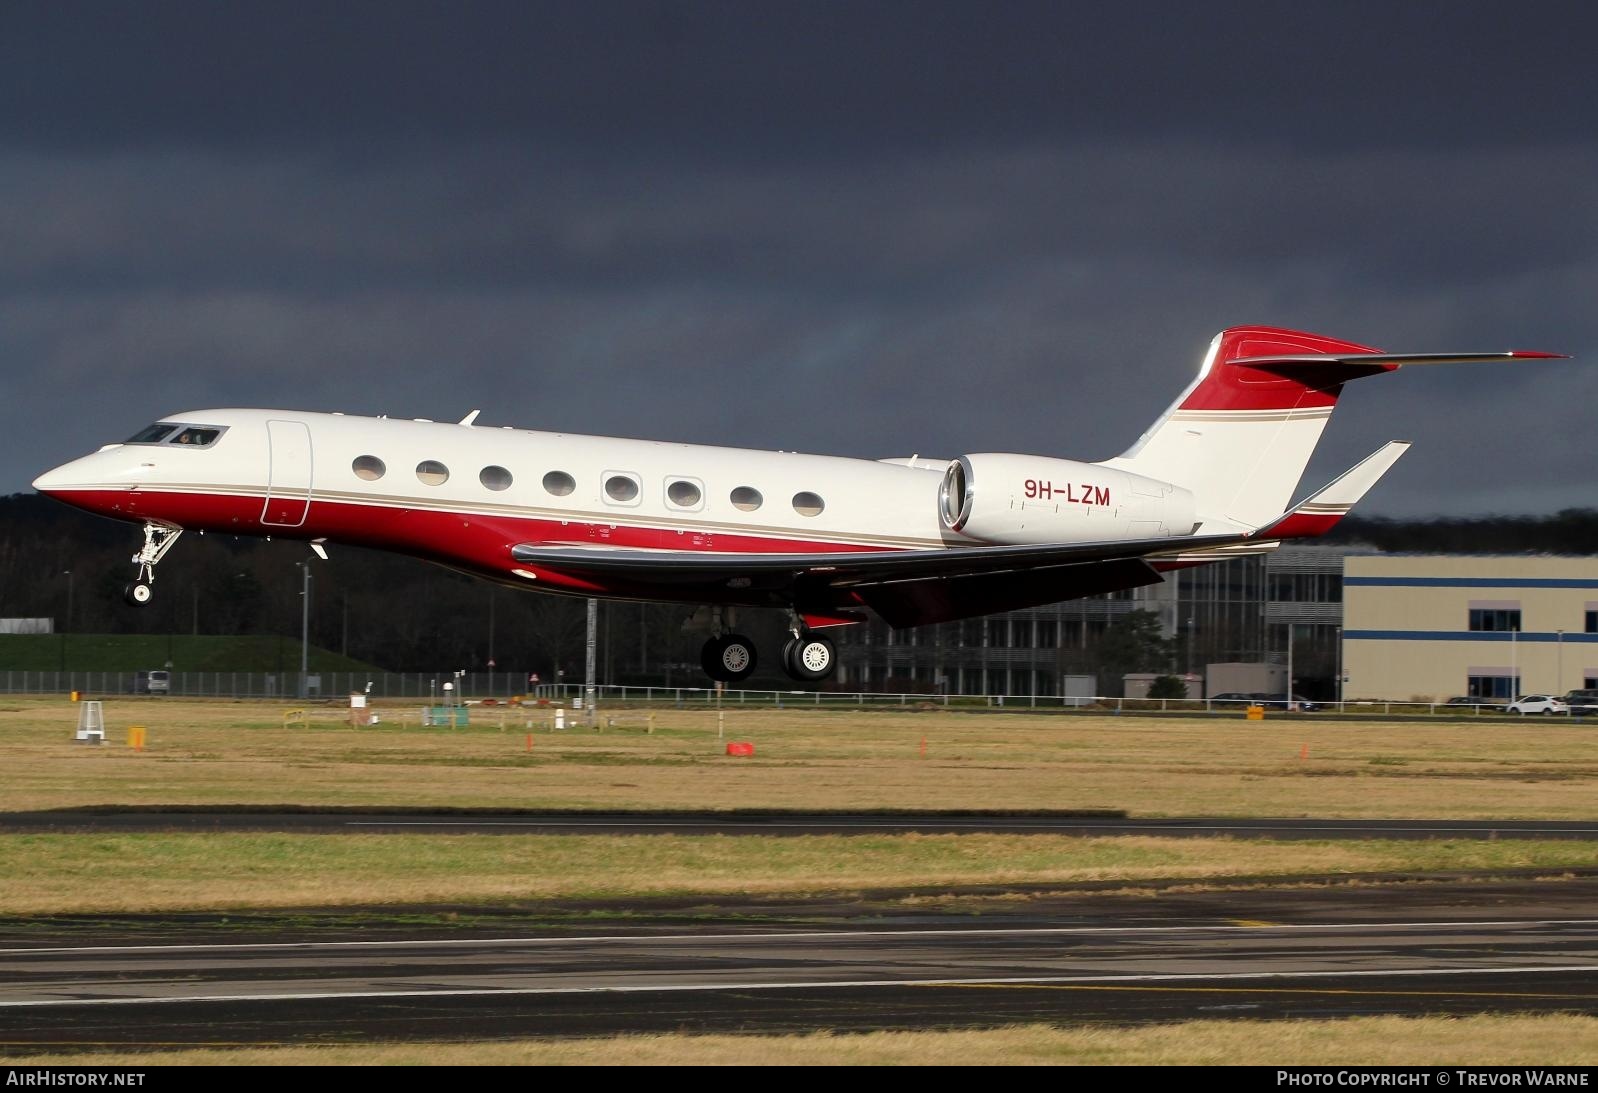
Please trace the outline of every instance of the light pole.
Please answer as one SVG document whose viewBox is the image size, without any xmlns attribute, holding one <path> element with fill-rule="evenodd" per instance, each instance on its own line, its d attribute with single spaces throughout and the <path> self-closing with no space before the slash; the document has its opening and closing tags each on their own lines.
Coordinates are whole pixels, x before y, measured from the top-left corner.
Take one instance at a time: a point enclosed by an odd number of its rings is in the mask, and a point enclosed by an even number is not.
<svg viewBox="0 0 1598 1093">
<path fill-rule="evenodd" d="M 63 624 L 58 635 L 59 661 L 58 672 L 64 673 L 66 669 L 66 634 L 71 628 L 73 577 L 72 570 L 67 570 L 62 573 L 68 578 L 67 585 L 67 605 Z"/>
<path fill-rule="evenodd" d="M 495 658 L 496 600 L 497 586 L 489 585 L 488 639 L 488 660 L 492 668 Z"/>
<path fill-rule="evenodd" d="M 1562 682 L 1563 670 L 1563 635 L 1564 631 L 1561 629 L 1557 631 L 1557 647 L 1556 690 L 1559 695 L 1564 695 L 1564 691 Z"/>
<path fill-rule="evenodd" d="M 1294 624 L 1290 622 L 1287 625 L 1287 670 L 1286 693 L 1284 697 L 1284 710 L 1291 713 L 1294 709 L 1293 702 L 1293 664 Z"/>
<path fill-rule="evenodd" d="M 1335 633 L 1336 647 L 1336 674 L 1337 700 L 1339 712 L 1342 712 L 1344 696 L 1343 663 L 1343 652 L 1342 627 L 1338 626 Z"/>
<path fill-rule="evenodd" d="M 1512 656 L 1511 673 L 1511 692 L 1510 701 L 1514 702 L 1519 698 L 1520 694 L 1518 663 L 1518 625 L 1511 628 L 1511 652 Z"/>
<path fill-rule="evenodd" d="M 587 602 L 585 656 L 585 692 L 586 720 L 589 727 L 595 726 L 597 721 L 595 708 L 596 694 L 596 653 L 597 599 L 589 598 Z"/>
<path fill-rule="evenodd" d="M 311 576 L 309 564 L 305 562 L 297 563 L 302 570 L 302 631 L 299 697 L 304 698 L 308 697 L 308 639 L 309 611 L 311 595 Z"/>
</svg>

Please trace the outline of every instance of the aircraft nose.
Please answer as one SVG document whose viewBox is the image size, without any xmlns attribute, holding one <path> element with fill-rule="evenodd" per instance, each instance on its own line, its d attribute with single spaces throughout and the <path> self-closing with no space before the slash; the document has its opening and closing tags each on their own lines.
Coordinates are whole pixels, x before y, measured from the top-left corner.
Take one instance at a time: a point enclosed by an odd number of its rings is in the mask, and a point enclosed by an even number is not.
<svg viewBox="0 0 1598 1093">
<path fill-rule="evenodd" d="M 73 477 L 68 471 L 72 464 L 68 463 L 45 472 L 33 480 L 32 487 L 40 493 L 49 494 L 65 488 L 69 486 Z"/>
<path fill-rule="evenodd" d="M 108 468 L 92 454 L 73 460 L 49 470 L 38 476 L 32 483 L 34 489 L 45 494 L 55 494 L 61 492 L 89 488 L 106 481 Z"/>
</svg>

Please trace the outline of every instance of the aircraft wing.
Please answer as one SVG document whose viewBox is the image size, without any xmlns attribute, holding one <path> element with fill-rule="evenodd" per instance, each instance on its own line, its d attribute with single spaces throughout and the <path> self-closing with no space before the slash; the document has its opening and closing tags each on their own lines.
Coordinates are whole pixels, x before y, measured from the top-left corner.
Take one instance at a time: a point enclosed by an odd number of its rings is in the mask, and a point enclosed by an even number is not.
<svg viewBox="0 0 1598 1093">
<path fill-rule="evenodd" d="M 856 620 L 849 612 L 870 607 L 897 629 L 1157 583 L 1162 579 L 1146 558 L 1238 542 L 1246 536 L 1232 534 L 1087 543 L 795 554 L 760 554 L 659 551 L 580 546 L 517 545 L 511 553 L 520 564 L 545 567 L 612 586 L 632 581 L 700 586 L 706 602 L 782 605 L 796 603 L 813 625 Z"/>
<path fill-rule="evenodd" d="M 934 578 L 941 579 L 1020 569 L 1027 571 L 1178 552 L 1242 541 L 1245 535 L 1213 535 L 1067 544 L 959 547 L 916 550 L 881 550 L 823 553 L 739 553 L 704 551 L 663 551 L 581 546 L 516 545 L 511 551 L 516 561 L 530 565 L 544 565 L 566 572 L 597 576 L 629 575 L 655 581 L 719 579 L 761 579 L 774 574 L 819 577 L 836 586 Z"/>
<path fill-rule="evenodd" d="M 1407 442 L 1391 442 L 1260 529 L 1212 534 L 1083 543 L 984 546 L 796 554 L 647 550 L 591 546 L 524 544 L 512 548 L 514 560 L 613 586 L 631 581 L 700 586 L 706 602 L 797 604 L 813 623 L 851 621 L 850 609 L 870 607 L 896 628 L 947 621 L 1137 587 L 1162 581 L 1157 564 L 1169 568 L 1273 550 L 1281 540 L 1323 534 L 1355 504 L 1409 448 Z"/>
</svg>

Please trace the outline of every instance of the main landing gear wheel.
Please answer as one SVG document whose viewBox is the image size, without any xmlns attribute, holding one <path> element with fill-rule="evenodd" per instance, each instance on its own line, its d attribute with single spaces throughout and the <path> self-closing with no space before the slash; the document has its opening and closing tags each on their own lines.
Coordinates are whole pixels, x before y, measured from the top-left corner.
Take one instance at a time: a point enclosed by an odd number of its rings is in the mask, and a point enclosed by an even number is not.
<svg viewBox="0 0 1598 1093">
<path fill-rule="evenodd" d="M 788 642 L 784 647 L 783 666 L 790 678 L 801 681 L 817 681 L 830 677 L 836 666 L 836 651 L 834 643 L 826 637 L 806 631 Z"/>
<path fill-rule="evenodd" d="M 130 606 L 142 606 L 151 600 L 153 591 L 148 583 L 136 582 L 126 586 L 124 590 L 124 599 Z"/>
<path fill-rule="evenodd" d="M 744 636 L 735 634 L 726 634 L 710 639 L 702 648 L 702 666 L 707 675 L 718 682 L 738 682 L 753 674 L 757 663 L 756 649 L 752 641 Z"/>
</svg>

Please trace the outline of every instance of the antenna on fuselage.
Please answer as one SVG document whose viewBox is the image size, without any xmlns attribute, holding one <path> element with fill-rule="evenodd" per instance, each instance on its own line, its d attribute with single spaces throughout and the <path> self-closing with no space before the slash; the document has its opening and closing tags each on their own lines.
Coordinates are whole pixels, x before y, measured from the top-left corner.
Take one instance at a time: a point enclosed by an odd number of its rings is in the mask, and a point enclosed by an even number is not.
<svg viewBox="0 0 1598 1093">
<path fill-rule="evenodd" d="M 459 425 L 472 426 L 479 415 L 481 411 L 475 408 L 460 420 Z"/>
</svg>

